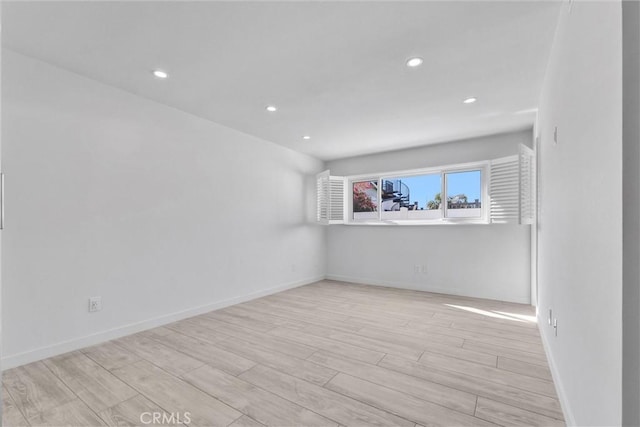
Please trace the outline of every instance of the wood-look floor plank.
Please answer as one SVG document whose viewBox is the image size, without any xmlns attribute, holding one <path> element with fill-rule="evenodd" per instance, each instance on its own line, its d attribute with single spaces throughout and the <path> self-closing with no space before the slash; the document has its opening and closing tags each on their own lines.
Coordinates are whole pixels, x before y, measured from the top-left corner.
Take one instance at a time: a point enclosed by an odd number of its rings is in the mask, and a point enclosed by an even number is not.
<svg viewBox="0 0 640 427">
<path fill-rule="evenodd" d="M 193 358 L 233 375 L 237 375 L 255 366 L 255 362 L 239 355 L 225 350 L 211 343 L 194 338 L 175 332 L 171 333 L 156 339 L 158 341 L 165 345 L 183 353 L 187 353 Z"/>
<path fill-rule="evenodd" d="M 414 423 L 383 411 L 319 386 L 313 385 L 307 382 L 263 366 L 259 365 L 240 375 L 241 378 L 264 389 L 312 410 L 345 426 L 387 426 L 412 427 Z"/>
<path fill-rule="evenodd" d="M 413 311 L 409 305 L 405 303 L 400 304 L 388 299 L 385 305 L 389 308 L 382 313 L 375 308 L 384 302 L 369 298 L 366 302 L 355 302 L 339 305 L 329 306 L 318 308 L 328 313 L 339 313 L 348 316 L 353 316 L 360 319 L 373 321 L 380 320 L 389 325 L 401 326 L 412 320 L 417 316 L 424 319 L 432 317 L 434 313 L 426 310 L 422 308 L 418 314 L 417 310 Z"/>
<path fill-rule="evenodd" d="M 340 373 L 326 385 L 327 388 L 366 403 L 372 406 L 383 409 L 413 422 L 431 426 L 493 426 L 494 424 L 469 415 L 446 408 L 379 385 Z"/>
<path fill-rule="evenodd" d="M 509 426 L 520 426 L 525 427 L 529 426 L 552 427 L 558 427 L 566 425 L 558 420 L 532 412 L 484 398 L 479 396 L 477 404 L 476 416 L 485 420 L 493 422 L 500 425 Z"/>
<path fill-rule="evenodd" d="M 149 399 L 159 405 L 169 413 L 182 413 L 189 412 L 194 425 L 203 426 L 226 426 L 230 424 L 243 414 L 189 384 L 175 377 L 146 361 L 141 361 L 134 364 L 115 369 L 113 373 Z"/>
<path fill-rule="evenodd" d="M 516 373 L 541 379 L 552 382 L 553 380 L 550 370 L 547 366 L 529 363 L 515 359 L 500 356 L 498 358 L 497 367 L 501 369 Z"/>
<path fill-rule="evenodd" d="M 264 425 L 260 423 L 245 415 L 244 415 L 232 423 L 229 427 L 264 427 Z"/>
<path fill-rule="evenodd" d="M 141 360 L 140 356 L 133 353 L 120 346 L 112 340 L 107 342 L 80 350 L 90 358 L 108 370 L 111 370 L 125 365 L 134 363 Z"/>
<path fill-rule="evenodd" d="M 273 328 L 274 326 L 268 323 L 263 322 L 254 320 L 247 317 L 235 315 L 219 311 L 213 311 L 202 316 L 243 327 L 260 332 L 266 332 Z"/>
<path fill-rule="evenodd" d="M 24 427 L 29 426 L 28 422 L 20 411 L 17 407 L 13 399 L 9 394 L 5 387 L 2 387 L 2 416 L 1 425 L 7 427 Z"/>
<path fill-rule="evenodd" d="M 312 326 L 304 330 L 310 334 L 353 345 L 374 351 L 387 354 L 392 354 L 408 358 L 412 360 L 418 360 L 422 354 L 424 350 L 415 347 L 386 341 L 382 339 L 372 338 L 354 333 L 347 333 L 317 326 Z"/>
<path fill-rule="evenodd" d="M 161 326 L 163 327 L 158 327 L 145 331 L 148 332 L 149 332 L 155 336 L 163 336 L 168 334 L 171 333 L 171 330 L 167 329 L 168 328 Z"/>
<path fill-rule="evenodd" d="M 563 419 L 561 407 L 557 399 L 517 388 L 510 385 L 501 385 L 476 377 L 457 372 L 437 369 L 418 362 L 413 362 L 405 358 L 388 355 L 379 363 L 379 366 L 421 378 L 457 389 L 481 396 L 558 419 Z"/>
<path fill-rule="evenodd" d="M 405 324 L 408 317 L 407 310 L 411 310 L 411 307 L 405 304 L 401 313 L 391 315 L 386 312 L 380 312 L 376 313 L 371 309 L 380 303 L 384 303 L 383 299 L 371 298 L 361 299 L 357 301 L 350 301 L 331 298 L 327 293 L 317 293 L 305 295 L 287 292 L 274 295 L 267 301 L 282 304 L 300 309 L 310 310 L 318 314 L 327 315 L 338 320 L 343 320 L 355 313 L 362 317 L 375 320 L 375 316 L 382 316 L 377 318 L 395 325 Z M 421 315 L 432 315 L 423 309 Z M 387 300 L 386 303 L 394 304 L 394 301 Z"/>
<path fill-rule="evenodd" d="M 443 310 L 435 309 L 432 319 L 436 319 L 451 322 L 450 327 L 454 325 L 473 324 L 484 327 L 500 329 L 517 331 L 522 330 L 526 333 L 536 332 L 535 323 L 523 320 L 511 318 L 506 318 L 499 314 L 491 313 L 491 316 L 481 315 L 464 312 L 450 310 Z M 419 328 L 428 324 L 423 323 L 420 319 L 413 319 L 407 323 L 406 327 L 411 328 Z"/>
<path fill-rule="evenodd" d="M 486 322 L 480 325 L 477 321 L 473 322 L 465 319 L 454 321 L 452 321 L 450 327 L 454 328 L 486 333 L 502 333 L 517 334 L 519 339 L 523 339 L 520 337 L 535 337 L 539 338 L 540 334 L 537 328 L 529 326 L 525 327 L 517 325 L 507 324 L 491 324 L 487 325 Z"/>
<path fill-rule="evenodd" d="M 235 339 L 229 339 L 229 340 L 218 342 L 217 346 L 234 353 L 248 358 L 253 361 L 261 364 L 287 373 L 293 376 L 321 386 L 331 379 L 337 372 L 334 370 L 314 363 L 309 361 L 273 351 L 252 343 Z"/>
<path fill-rule="evenodd" d="M 310 360 L 349 375 L 375 383 L 454 410 L 473 415 L 476 402 L 476 395 L 395 371 L 342 357 L 320 350 L 309 358 Z"/>
<path fill-rule="evenodd" d="M 85 403 L 78 399 L 69 402 L 52 408 L 33 416 L 29 420 L 32 427 L 41 426 L 75 427 L 82 426 L 86 427 L 101 426 L 105 425 L 102 419 L 95 414 Z"/>
<path fill-rule="evenodd" d="M 477 351 L 470 349 L 464 347 L 464 339 L 455 337 L 448 337 L 440 333 L 436 333 L 408 330 L 404 328 L 394 328 L 386 325 L 382 325 L 373 330 L 370 328 L 361 329 L 358 333 L 377 338 L 384 339 L 389 336 L 404 337 L 408 337 L 412 340 L 424 350 L 429 352 L 441 354 L 490 366 L 496 366 L 497 362 L 497 356 L 489 353 Z"/>
<path fill-rule="evenodd" d="M 533 353 L 519 350 L 497 345 L 471 340 L 464 340 L 463 348 L 492 355 L 506 357 L 533 364 L 544 366 L 548 366 L 547 360 L 545 354 Z"/>
<path fill-rule="evenodd" d="M 337 426 L 337 424 L 305 408 L 255 386 L 250 383 L 211 367 L 205 366 L 182 376 L 182 378 L 191 384 L 255 420 L 266 425 L 319 426 Z"/>
<path fill-rule="evenodd" d="M 541 345 L 541 338 L 537 333 L 513 332 L 503 327 L 497 328 L 484 327 L 483 325 L 479 325 L 466 322 L 453 322 L 450 327 L 451 328 L 457 330 L 462 330 L 500 338 L 531 343 L 538 347 Z M 534 329 L 524 329 L 524 331 L 531 332 L 536 332 Z"/>
<path fill-rule="evenodd" d="M 306 324 L 314 325 L 323 325 L 342 330 L 346 330 L 350 332 L 356 331 L 367 324 L 350 321 L 348 317 L 342 316 L 342 319 L 334 318 L 328 315 L 317 314 L 314 310 L 306 309 L 297 309 L 289 307 L 285 304 L 267 303 L 257 301 L 252 305 L 250 309 L 266 313 L 277 313 L 278 316 L 293 322 L 298 323 L 302 322 Z"/>
<path fill-rule="evenodd" d="M 249 319 L 260 322 L 273 325 L 273 327 L 282 325 L 288 323 L 288 320 L 273 314 L 274 313 L 265 313 L 248 307 L 241 305 L 232 306 L 224 309 L 224 312 L 232 315 L 243 316 Z"/>
<path fill-rule="evenodd" d="M 393 332 L 376 327 L 366 327 L 359 330 L 357 334 L 368 337 L 382 340 L 410 347 L 414 347 L 423 350 L 430 340 L 452 347 L 462 347 L 464 340 L 463 338 L 449 336 L 441 334 L 421 334 L 418 336 L 410 336 L 412 335 L 402 333 L 403 329 L 401 328 L 396 328 Z"/>
<path fill-rule="evenodd" d="M 304 343 L 313 345 L 320 349 L 349 357 L 353 359 L 359 360 L 374 364 L 381 360 L 385 353 L 379 351 L 375 351 L 356 346 L 346 343 L 330 339 L 312 335 L 288 328 L 279 327 L 269 332 L 269 335 L 284 337 Z"/>
<path fill-rule="evenodd" d="M 207 327 L 202 325 L 208 321 L 203 316 L 197 316 L 188 319 L 170 324 L 166 326 L 167 329 L 205 341 L 212 343 L 228 339 L 230 335 L 221 332 L 209 326 Z"/>
<path fill-rule="evenodd" d="M 344 304 L 340 306 L 331 306 L 327 305 L 317 308 L 314 313 L 328 317 L 335 316 L 340 316 L 344 317 L 343 322 L 354 319 L 358 322 L 382 322 L 389 325 L 396 326 L 402 326 L 406 324 L 411 317 L 405 314 L 404 310 L 394 311 L 392 315 L 385 312 L 377 311 L 368 309 L 364 309 L 362 304 Z M 432 314 L 424 312 L 423 315 L 429 316 Z"/>
<path fill-rule="evenodd" d="M 443 345 L 437 342 L 430 342 L 426 344 L 425 352 L 434 353 L 483 365 L 490 366 L 496 366 L 497 360 L 497 356 L 492 355 L 471 350 Z"/>
<path fill-rule="evenodd" d="M 138 393 L 94 361 L 81 352 L 77 351 L 44 360 L 43 363 L 59 378 L 85 403 L 95 412 L 99 412 L 136 395 Z"/>
<path fill-rule="evenodd" d="M 236 325 L 223 322 L 200 315 L 197 319 L 192 319 L 192 321 L 197 321 L 200 326 L 211 328 L 216 331 L 223 333 L 229 338 L 235 338 L 250 342 L 256 343 L 266 348 L 300 358 L 305 358 L 314 353 L 317 349 L 309 345 L 271 335 L 267 333 L 259 332 Z"/>
<path fill-rule="evenodd" d="M 192 426 L 218 425 L 244 427 L 323 425 L 357 426 L 390 425 L 405 427 L 439 425 L 563 425 L 563 417 L 535 320 L 535 312 L 531 306 L 417 291 L 328 281 L 322 281 L 194 317 L 58 357 L 5 372 L 4 418 L 19 427 L 32 421 L 39 425 L 141 425 L 140 414 L 147 412 L 173 417 L 189 412 Z"/>
<path fill-rule="evenodd" d="M 73 392 L 41 362 L 36 362 L 3 372 L 3 383 L 18 408 L 28 421 L 43 412 L 63 405 L 72 401 L 77 398 Z"/>
<path fill-rule="evenodd" d="M 139 394 L 131 398 L 103 411 L 98 414 L 107 425 L 120 427 L 131 426 L 131 427 L 143 425 L 151 420 L 150 424 L 157 426 L 175 426 L 176 422 L 162 422 L 158 423 L 153 421 L 153 417 L 155 413 L 162 414 L 166 412 L 163 409 Z"/>
<path fill-rule="evenodd" d="M 477 341 L 493 345 L 500 346 L 531 353 L 535 355 L 544 356 L 544 353 L 539 343 L 534 343 L 523 341 L 518 341 L 506 338 L 502 338 L 491 335 L 487 335 L 479 332 L 468 331 L 463 329 L 445 328 L 434 325 L 426 325 L 416 330 L 419 330 L 425 332 L 437 333 L 451 336 L 461 338 L 465 340 L 470 340 Z"/>
<path fill-rule="evenodd" d="M 497 384 L 510 386 L 511 385 L 515 387 L 552 397 L 557 396 L 553 382 L 512 372 L 459 359 L 447 357 L 439 354 L 425 352 L 418 362 L 427 366 L 443 370 L 449 370 L 469 375 L 478 377 Z"/>
<path fill-rule="evenodd" d="M 512 319 L 492 318 L 482 315 L 471 314 L 458 311 L 450 311 L 446 312 L 436 312 L 433 317 L 454 322 L 461 322 L 459 321 L 467 322 L 489 327 L 497 327 L 520 328 L 532 330 L 537 329 L 535 322 L 524 321 L 516 319 Z M 411 321 L 407 326 L 411 326 L 417 321 Z"/>
<path fill-rule="evenodd" d="M 117 344 L 136 354 L 142 358 L 156 365 L 177 376 L 183 373 L 188 372 L 203 365 L 203 362 L 189 356 L 164 345 L 153 339 L 139 334 L 136 334 L 116 340 Z"/>
</svg>

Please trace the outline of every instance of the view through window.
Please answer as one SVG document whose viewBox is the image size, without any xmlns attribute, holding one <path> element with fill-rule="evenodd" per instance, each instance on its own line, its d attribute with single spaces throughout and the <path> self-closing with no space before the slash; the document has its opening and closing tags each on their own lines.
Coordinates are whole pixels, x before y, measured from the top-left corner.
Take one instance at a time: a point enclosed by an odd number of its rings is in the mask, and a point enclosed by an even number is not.
<svg viewBox="0 0 640 427">
<path fill-rule="evenodd" d="M 481 195 L 482 190 L 481 181 L 481 170 L 474 170 L 472 171 L 454 172 L 446 173 L 447 201 L 447 218 L 478 218 L 482 216 Z"/>
<path fill-rule="evenodd" d="M 353 220 L 372 219 L 378 219 L 378 181 L 369 180 L 371 181 L 365 181 L 353 182 L 352 190 L 353 190 Z"/>
<path fill-rule="evenodd" d="M 435 220 L 445 218 L 464 218 L 475 219 L 483 217 L 482 194 L 482 170 L 443 170 L 415 175 L 401 175 L 356 181 L 352 181 L 352 220 Z"/>
<path fill-rule="evenodd" d="M 437 219 L 442 217 L 440 196 L 442 185 L 441 174 L 432 174 L 386 178 L 382 179 L 381 202 L 382 209 L 381 216 L 382 219 Z"/>
</svg>

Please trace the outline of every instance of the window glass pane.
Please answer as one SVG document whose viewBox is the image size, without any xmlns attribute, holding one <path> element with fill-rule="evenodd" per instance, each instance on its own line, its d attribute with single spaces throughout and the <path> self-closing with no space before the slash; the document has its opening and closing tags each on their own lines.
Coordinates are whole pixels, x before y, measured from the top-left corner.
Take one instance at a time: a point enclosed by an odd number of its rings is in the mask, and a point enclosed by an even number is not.
<svg viewBox="0 0 640 427">
<path fill-rule="evenodd" d="M 447 199 L 447 217 L 452 218 L 477 218 L 482 216 L 481 207 L 481 170 L 446 173 Z"/>
<path fill-rule="evenodd" d="M 382 199 L 382 219 L 437 219 L 442 217 L 442 211 L 440 208 L 441 178 L 441 174 L 431 174 L 427 175 L 410 176 L 386 178 L 382 180 L 382 187 L 381 191 Z"/>
<path fill-rule="evenodd" d="M 353 220 L 364 219 L 378 219 L 378 195 L 377 191 L 378 181 L 362 181 L 358 182 L 353 182 Z"/>
</svg>

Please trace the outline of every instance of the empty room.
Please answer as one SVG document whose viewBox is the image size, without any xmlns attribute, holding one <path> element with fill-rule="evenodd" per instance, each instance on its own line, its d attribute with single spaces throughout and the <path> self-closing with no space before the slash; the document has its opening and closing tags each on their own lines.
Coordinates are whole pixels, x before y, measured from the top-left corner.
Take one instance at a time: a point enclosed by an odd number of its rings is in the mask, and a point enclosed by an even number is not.
<svg viewBox="0 0 640 427">
<path fill-rule="evenodd" d="M 234 427 L 391 426 L 640 426 L 640 9 L 638 1 L 168 1 L 1 1 L 0 341 L 3 426 L 230 426 Z"/>
</svg>

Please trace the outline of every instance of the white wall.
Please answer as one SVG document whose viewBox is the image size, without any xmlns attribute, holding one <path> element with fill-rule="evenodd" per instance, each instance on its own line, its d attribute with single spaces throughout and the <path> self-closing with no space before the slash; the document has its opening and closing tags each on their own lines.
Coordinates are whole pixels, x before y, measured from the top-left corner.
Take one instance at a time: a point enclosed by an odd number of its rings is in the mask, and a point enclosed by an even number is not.
<svg viewBox="0 0 640 427">
<path fill-rule="evenodd" d="M 640 119 L 640 3 L 628 1 L 622 4 L 623 46 L 623 198 L 625 202 L 623 206 L 623 417 L 623 425 L 632 426 L 640 426 Z"/>
<path fill-rule="evenodd" d="M 539 113 L 540 214 L 539 219 L 539 320 L 556 383 L 568 423 L 576 425 L 621 425 L 621 413 L 622 225 L 622 87 L 621 2 L 574 2 L 564 4 L 546 73 Z M 558 337 L 547 324 L 547 314 L 550 307 L 558 321 Z M 557 127 L 558 143 L 554 143 L 554 128 Z"/>
<path fill-rule="evenodd" d="M 3 348 L 2 339 L 2 323 L 1 319 L 2 309 L 1 305 L 2 301 L 2 281 L 0 277 L 0 354 L 1 356 Z M 0 400 L 0 420 L 2 420 L 3 414 L 3 406 L 1 398 Z M 2 54 L 0 50 L 0 81 L 1 83 L 2 58 Z M 0 129 L 2 128 L 1 111 L 1 101 L 0 104 Z M 0 21 L 1 23 L 2 11 L 2 4 L 0 1 Z M 1 244 L 2 240 L 1 238 L 2 232 L 0 232 L 0 259 L 1 257 Z M 0 356 L 0 373 L 2 371 L 2 360 Z M 0 45 L 1 47 L 2 31 L 0 27 Z M 1 276 L 2 265 L 0 261 L 0 276 Z M 2 93 L 1 84 L 0 82 L 0 93 Z M 0 148 L 1 146 L 1 135 L 0 137 Z M 2 383 L 0 374 L 0 385 Z"/>
<path fill-rule="evenodd" d="M 530 226 L 510 225 L 460 225 L 386 226 L 339 225 L 327 227 L 327 277 L 339 280 L 374 284 L 526 303 L 530 303 Z M 530 146 L 532 142 L 532 131 L 528 130 L 418 148 L 332 161 L 327 166 L 333 175 L 351 175 L 383 172 L 485 160 L 516 154 L 520 143 Z M 426 273 L 414 273 L 414 265 L 425 265 Z"/>
<path fill-rule="evenodd" d="M 309 222 L 314 218 L 314 175 L 323 168 L 318 160 L 8 51 L 3 51 L 3 167 L 6 174 L 6 229 L 3 233 L 2 276 L 3 369 L 165 322 L 270 291 L 322 279 L 325 269 L 324 229 Z M 103 311 L 87 313 L 88 296 L 103 296 Z"/>
</svg>

